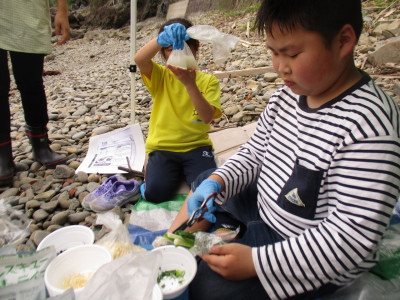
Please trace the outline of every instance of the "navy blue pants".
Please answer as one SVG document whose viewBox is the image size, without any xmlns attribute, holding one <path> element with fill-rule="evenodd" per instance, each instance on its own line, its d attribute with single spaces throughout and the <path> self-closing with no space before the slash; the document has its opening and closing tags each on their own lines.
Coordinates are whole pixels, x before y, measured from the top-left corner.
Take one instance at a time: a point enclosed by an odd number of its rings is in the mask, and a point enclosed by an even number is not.
<svg viewBox="0 0 400 300">
<path fill-rule="evenodd" d="M 212 146 L 203 146 L 187 152 L 154 151 L 149 154 L 145 175 L 145 189 L 144 196 L 147 201 L 155 203 L 159 203 L 171 200 L 179 188 L 184 179 L 189 186 L 196 179 L 199 174 L 208 169 L 216 167 L 216 164 Z"/>
<path fill-rule="evenodd" d="M 216 205 L 216 214 L 217 221 L 215 227 L 219 228 L 220 218 L 224 224 L 228 222 L 230 218 L 233 225 L 240 224 L 241 228 L 241 236 L 233 242 L 255 247 L 271 244 L 284 240 L 281 236 L 263 222 L 258 212 L 257 201 L 257 187 L 255 182 L 244 191 L 228 200 L 224 205 L 220 206 Z M 189 287 L 190 300 L 221 300 L 225 299 L 232 300 L 263 299 L 271 299 L 266 293 L 258 277 L 237 281 L 228 280 L 211 270 L 205 262 L 198 258 L 198 270 L 194 279 Z M 339 287 L 329 284 L 316 291 L 294 297 L 290 299 L 314 299 L 326 294 L 334 291 Z M 212 169 L 202 173 L 192 184 L 192 190 L 193 190 L 216 169 Z"/>
<path fill-rule="evenodd" d="M 47 103 L 43 80 L 43 73 L 44 55 L 9 51 L 13 73 L 17 87 L 20 93 L 26 123 L 31 126 L 38 127 L 44 127 L 48 124 Z M 0 142 L 2 142 L 10 140 L 10 110 L 8 101 L 11 81 L 8 65 L 7 51 L 0 49 Z"/>
</svg>

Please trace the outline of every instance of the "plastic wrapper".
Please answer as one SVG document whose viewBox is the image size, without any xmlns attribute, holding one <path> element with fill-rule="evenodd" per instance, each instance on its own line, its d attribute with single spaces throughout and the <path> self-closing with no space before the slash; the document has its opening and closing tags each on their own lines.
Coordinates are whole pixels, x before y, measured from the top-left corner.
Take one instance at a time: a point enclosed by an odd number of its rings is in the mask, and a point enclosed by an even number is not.
<svg viewBox="0 0 400 300">
<path fill-rule="evenodd" d="M 377 276 L 369 272 L 366 272 L 357 279 L 351 284 L 340 289 L 330 295 L 322 297 L 322 300 L 390 300 L 399 299 L 400 291 L 400 279 L 388 280 L 384 280 Z"/>
<path fill-rule="evenodd" d="M 227 231 L 215 233 L 202 232 L 202 231 L 195 232 L 195 242 L 193 247 L 188 250 L 194 255 L 200 255 L 209 253 L 210 247 L 217 245 L 221 245 L 228 242 L 232 240 L 236 237 L 239 232 L 240 228 L 239 227 L 234 231 Z"/>
<path fill-rule="evenodd" d="M 32 300 L 45 299 L 46 291 L 44 281 L 44 273 L 48 265 L 56 256 L 56 250 L 54 246 L 51 246 L 39 251 L 25 254 L 9 254 L 0 256 L 0 299 L 27 300 Z"/>
<path fill-rule="evenodd" d="M 110 262 L 100 267 L 89 281 L 85 288 L 78 296 L 77 300 L 95 299 L 110 300 L 118 299 L 121 300 L 135 300 L 152 299 L 154 288 L 157 282 L 157 278 L 162 258 L 162 254 L 158 252 L 149 251 L 141 252 L 131 253 Z"/>
<path fill-rule="evenodd" d="M 0 199 L 0 247 L 3 247 L 11 245 L 16 245 L 20 243 L 26 237 L 30 234 L 29 226 L 31 222 L 22 212 L 15 209 L 8 203 L 7 199 Z"/>
<path fill-rule="evenodd" d="M 187 33 L 191 38 L 196 39 L 203 42 L 211 42 L 213 46 L 213 54 L 214 62 L 218 65 L 224 63 L 226 59 L 230 56 L 231 51 L 235 48 L 237 44 L 240 40 L 238 37 L 228 34 L 223 33 L 216 28 L 212 26 L 208 25 L 194 25 L 187 29 Z"/>
<path fill-rule="evenodd" d="M 114 259 L 115 259 L 127 254 L 132 253 L 139 251 L 147 251 L 143 247 L 137 246 L 133 244 L 127 228 L 123 224 L 119 217 L 113 212 L 107 212 L 102 214 L 98 214 L 96 221 L 96 225 L 103 225 L 111 231 L 97 241 L 96 244 L 101 245 L 107 248 L 112 254 Z"/>
<path fill-rule="evenodd" d="M 396 225 L 389 226 L 384 235 L 378 250 L 378 262 L 376 266 L 368 272 L 363 274 L 353 282 L 347 286 L 343 287 L 331 295 L 322 298 L 322 300 L 340 300 L 344 299 L 349 300 L 385 300 L 400 299 L 400 224 L 394 224 Z"/>
<path fill-rule="evenodd" d="M 198 68 L 196 60 L 190 48 L 186 42 L 184 42 L 184 49 L 180 50 L 181 49 L 176 49 L 172 50 L 170 55 L 167 61 L 167 64 L 183 69 L 188 70 L 195 68 L 196 69 Z"/>
<path fill-rule="evenodd" d="M 210 247 L 217 245 L 221 245 L 232 240 L 236 237 L 240 230 L 239 226 L 235 231 L 226 231 L 214 233 L 210 233 L 201 231 L 193 232 L 194 240 L 194 245 L 190 247 L 185 247 L 194 255 L 200 255 L 205 254 L 209 252 Z M 154 248 L 174 244 L 177 246 L 185 246 L 184 244 L 180 243 L 178 239 L 172 239 L 168 238 L 168 233 L 164 234 L 166 235 L 156 237 L 152 244 Z"/>
<path fill-rule="evenodd" d="M 398 224 L 391 225 L 387 230 L 384 235 L 378 251 L 378 262 L 371 272 L 379 276 L 383 279 L 389 280 L 397 278 L 400 278 L 400 223 L 396 223 Z"/>
<path fill-rule="evenodd" d="M 43 277 L 39 277 L 28 281 L 21 282 L 17 284 L 5 287 L 0 289 L 0 299 L 9 300 L 38 300 L 47 299 L 46 295 L 46 291 Z"/>
</svg>

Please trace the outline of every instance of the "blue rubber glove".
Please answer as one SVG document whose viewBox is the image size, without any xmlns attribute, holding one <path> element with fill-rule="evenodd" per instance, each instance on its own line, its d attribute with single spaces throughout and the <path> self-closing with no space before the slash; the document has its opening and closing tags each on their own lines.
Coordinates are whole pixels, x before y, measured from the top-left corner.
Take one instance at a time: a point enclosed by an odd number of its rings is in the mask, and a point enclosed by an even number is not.
<svg viewBox="0 0 400 300">
<path fill-rule="evenodd" d="M 186 33 L 186 29 L 185 26 L 179 23 L 174 23 L 172 24 L 164 27 L 164 31 L 159 34 L 157 38 L 157 44 L 161 46 L 162 47 L 168 47 L 173 44 L 173 49 L 177 49 L 181 50 L 184 49 L 184 44 L 183 42 L 189 39 L 189 37 Z"/>
<path fill-rule="evenodd" d="M 219 194 L 221 190 L 221 186 L 219 182 L 210 179 L 206 179 L 200 184 L 189 198 L 187 204 L 188 208 L 188 212 L 189 218 L 193 214 L 194 210 L 200 207 L 205 199 L 210 195 L 214 193 Z M 211 197 L 207 203 L 207 207 L 208 211 L 202 217 L 212 223 L 216 223 L 216 218 L 214 214 L 216 209 L 214 205 L 214 197 Z"/>
</svg>

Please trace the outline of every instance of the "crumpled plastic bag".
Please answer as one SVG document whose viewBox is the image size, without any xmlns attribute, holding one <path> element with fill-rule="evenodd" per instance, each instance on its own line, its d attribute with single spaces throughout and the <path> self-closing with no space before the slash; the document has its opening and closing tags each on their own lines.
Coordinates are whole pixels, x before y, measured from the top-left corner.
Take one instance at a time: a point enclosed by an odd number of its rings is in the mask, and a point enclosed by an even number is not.
<svg viewBox="0 0 400 300">
<path fill-rule="evenodd" d="M 384 234 L 380 245 L 378 249 L 378 262 L 375 267 L 371 269 L 371 272 L 379 276 L 383 279 L 389 280 L 397 278 L 400 278 L 400 223 L 389 226 Z"/>
<path fill-rule="evenodd" d="M 230 55 L 231 51 L 235 48 L 237 44 L 241 39 L 237 37 L 229 34 L 224 33 L 220 31 L 216 28 L 212 26 L 208 25 L 194 25 L 187 29 L 187 33 L 191 38 L 196 39 L 203 42 L 211 42 L 213 46 L 213 54 L 214 62 L 218 65 L 222 64 Z"/>
<path fill-rule="evenodd" d="M 240 230 L 240 226 L 234 231 L 228 231 L 221 233 L 211 233 L 199 231 L 194 233 L 195 235 L 195 243 L 193 247 L 188 250 L 194 255 L 200 255 L 209 253 L 209 249 L 213 246 L 217 245 L 221 245 L 233 240 L 238 234 Z"/>
<path fill-rule="evenodd" d="M 332 294 L 322 297 L 321 300 L 390 300 L 399 299 L 400 291 L 400 278 L 392 280 L 384 280 L 370 272 L 366 272 L 349 285 L 341 288 Z"/>
<path fill-rule="evenodd" d="M 13 208 L 7 200 L 7 199 L 0 199 L 0 247 L 3 247 L 11 245 L 15 245 L 19 244 L 22 240 L 30 234 L 29 225 L 30 227 L 31 220 L 28 219 L 25 214 L 20 211 Z"/>
<path fill-rule="evenodd" d="M 101 245 L 107 248 L 112 254 L 114 259 L 115 259 L 127 254 L 132 253 L 139 251 L 147 251 L 144 248 L 134 245 L 132 241 L 127 228 L 123 224 L 118 215 L 111 211 L 101 214 L 97 214 L 96 225 L 103 225 L 111 231 L 98 240 L 95 244 Z"/>
<path fill-rule="evenodd" d="M 170 55 L 167 61 L 167 64 L 187 70 L 194 69 L 192 68 L 198 69 L 197 63 L 195 58 L 190 48 L 186 42 L 184 42 L 184 46 L 183 50 L 177 49 L 172 50 Z"/>
<path fill-rule="evenodd" d="M 146 252 L 141 252 L 131 253 L 105 264 L 98 269 L 85 287 L 76 299 L 81 300 L 91 299 L 112 300 L 116 299 L 123 300 L 145 300 L 152 299 L 153 291 L 154 287 L 157 283 L 157 278 L 162 258 L 162 253 L 151 251 Z"/>
</svg>

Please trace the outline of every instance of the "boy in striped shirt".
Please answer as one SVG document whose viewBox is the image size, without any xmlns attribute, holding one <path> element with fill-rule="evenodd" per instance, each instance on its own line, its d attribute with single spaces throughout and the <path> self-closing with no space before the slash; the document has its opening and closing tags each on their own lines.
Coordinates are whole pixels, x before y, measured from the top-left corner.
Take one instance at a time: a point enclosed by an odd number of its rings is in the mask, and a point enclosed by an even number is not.
<svg viewBox="0 0 400 300">
<path fill-rule="evenodd" d="M 180 213 L 172 225 L 171 231 L 197 208 L 208 195 L 217 192 L 214 201 L 208 201 L 209 211 L 204 216 L 205 220 L 197 224 L 189 230 L 205 230 L 220 219 L 222 210 L 241 225 L 242 233 L 238 239 L 226 245 L 212 247 L 209 254 L 202 255 L 197 274 L 190 286 L 190 299 L 312 299 L 333 292 L 339 287 L 351 282 L 376 264 L 376 250 L 389 222 L 393 208 L 399 196 L 400 176 L 400 114 L 398 105 L 377 86 L 366 73 L 357 68 L 354 63 L 354 49 L 362 30 L 361 0 L 264 0 L 257 14 L 256 25 L 261 33 L 265 31 L 275 70 L 286 84 L 272 96 L 266 109 L 260 116 L 254 135 L 223 166 L 199 177 Z"/>
</svg>

